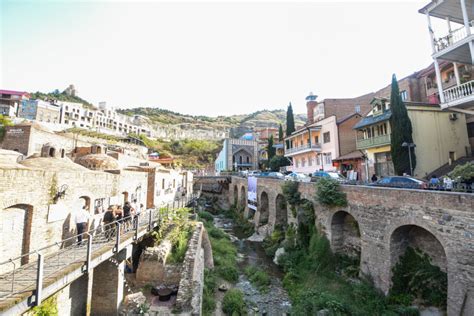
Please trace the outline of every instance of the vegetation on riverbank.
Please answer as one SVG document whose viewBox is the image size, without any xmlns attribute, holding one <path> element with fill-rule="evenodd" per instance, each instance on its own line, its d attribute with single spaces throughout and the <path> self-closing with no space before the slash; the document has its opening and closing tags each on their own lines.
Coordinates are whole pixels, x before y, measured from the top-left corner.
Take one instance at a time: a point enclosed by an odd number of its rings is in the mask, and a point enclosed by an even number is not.
<svg viewBox="0 0 474 316">
<path fill-rule="evenodd" d="M 237 206 L 233 205 L 229 210 L 223 210 L 224 217 L 225 216 L 233 220 L 233 224 L 235 229 L 240 232 L 242 238 L 247 238 L 251 236 L 255 231 L 255 229 L 254 225 L 244 218 L 243 214 L 243 210 L 239 212 Z"/>
<path fill-rule="evenodd" d="M 256 287 L 257 287 L 260 292 L 267 292 L 269 288 L 269 286 L 271 282 L 269 275 L 262 269 L 258 267 L 254 266 L 247 266 L 244 270 L 244 272 L 247 277 L 252 284 Z"/>
</svg>

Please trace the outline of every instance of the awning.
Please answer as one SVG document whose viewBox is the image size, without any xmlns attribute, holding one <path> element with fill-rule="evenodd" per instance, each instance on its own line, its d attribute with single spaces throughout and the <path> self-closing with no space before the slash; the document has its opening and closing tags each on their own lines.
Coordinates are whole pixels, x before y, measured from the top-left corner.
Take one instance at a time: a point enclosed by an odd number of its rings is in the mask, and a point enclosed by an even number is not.
<svg viewBox="0 0 474 316">
<path fill-rule="evenodd" d="M 335 159 L 333 159 L 334 162 L 338 161 L 351 160 L 361 159 L 365 156 L 364 155 L 360 150 L 356 150 L 345 155 L 339 157 Z"/>
</svg>

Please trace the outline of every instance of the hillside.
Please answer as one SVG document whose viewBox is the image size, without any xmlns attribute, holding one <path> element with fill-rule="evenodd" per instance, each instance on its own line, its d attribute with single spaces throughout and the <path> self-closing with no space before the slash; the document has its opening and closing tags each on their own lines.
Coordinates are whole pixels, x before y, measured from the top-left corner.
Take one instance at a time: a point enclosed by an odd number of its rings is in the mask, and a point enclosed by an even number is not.
<svg viewBox="0 0 474 316">
<path fill-rule="evenodd" d="M 40 91 L 30 93 L 30 98 L 33 99 L 37 99 L 46 101 L 53 100 L 69 102 L 81 103 L 85 106 L 89 108 L 93 108 L 93 105 L 87 101 L 77 96 L 67 95 L 64 91 L 60 93 L 58 89 L 54 91 L 49 93 L 38 92 Z"/>
<path fill-rule="evenodd" d="M 147 117 L 151 120 L 152 124 L 163 125 L 190 125 L 196 128 L 211 129 L 209 128 L 222 129 L 231 129 L 231 135 L 237 137 L 248 131 L 258 128 L 274 127 L 277 128 L 280 123 L 285 127 L 286 114 L 286 110 L 262 110 L 249 114 L 211 117 L 205 116 L 194 116 L 182 114 L 158 108 L 146 108 L 140 107 L 136 108 L 119 110 L 119 112 L 128 115 L 142 115 Z M 306 120 L 306 114 L 296 114 L 295 119 L 296 125 L 303 125 Z"/>
</svg>

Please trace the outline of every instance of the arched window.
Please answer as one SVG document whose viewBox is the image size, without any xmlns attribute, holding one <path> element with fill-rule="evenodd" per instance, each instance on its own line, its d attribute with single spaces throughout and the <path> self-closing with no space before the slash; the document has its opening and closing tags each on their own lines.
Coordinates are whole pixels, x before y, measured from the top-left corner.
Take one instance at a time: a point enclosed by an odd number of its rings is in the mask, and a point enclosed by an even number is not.
<svg viewBox="0 0 474 316">
<path fill-rule="evenodd" d="M 240 154 L 239 159 L 239 163 L 242 164 L 242 160 L 243 162 L 242 157 Z"/>
<path fill-rule="evenodd" d="M 49 157 L 55 157 L 55 148 L 50 148 L 49 151 Z"/>
<path fill-rule="evenodd" d="M 247 156 L 247 163 L 250 163 L 250 157 Z"/>
</svg>

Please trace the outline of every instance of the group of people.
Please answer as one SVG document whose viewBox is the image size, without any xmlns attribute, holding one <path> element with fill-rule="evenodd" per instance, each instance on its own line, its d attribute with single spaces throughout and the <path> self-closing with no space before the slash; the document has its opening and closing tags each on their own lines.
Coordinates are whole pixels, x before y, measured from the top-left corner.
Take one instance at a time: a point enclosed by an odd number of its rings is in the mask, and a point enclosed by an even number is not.
<svg viewBox="0 0 474 316">
<path fill-rule="evenodd" d="M 104 228 L 105 235 L 109 240 L 113 235 L 115 225 L 109 225 L 116 221 L 122 224 L 123 229 L 127 231 L 134 227 L 134 224 L 138 216 L 144 208 L 143 204 L 139 204 L 135 198 L 132 202 L 125 202 L 124 206 L 118 205 L 110 205 L 103 214 L 102 220 L 100 222 Z M 81 245 L 83 241 L 83 234 L 87 229 L 91 215 L 85 204 L 74 216 L 77 232 L 77 239 L 78 245 Z"/>
</svg>

